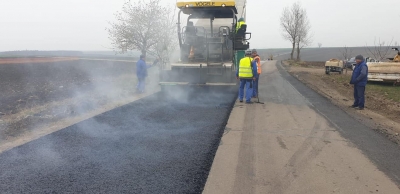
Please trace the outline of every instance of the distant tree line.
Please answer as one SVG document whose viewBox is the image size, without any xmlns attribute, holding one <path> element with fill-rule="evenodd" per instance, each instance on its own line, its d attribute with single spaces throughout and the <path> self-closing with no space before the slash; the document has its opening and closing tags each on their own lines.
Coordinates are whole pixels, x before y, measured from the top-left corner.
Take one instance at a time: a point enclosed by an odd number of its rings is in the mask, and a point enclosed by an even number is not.
<svg viewBox="0 0 400 194">
<path fill-rule="evenodd" d="M 6 57 L 9 56 L 23 57 L 38 56 L 45 56 L 49 57 L 60 56 L 82 56 L 83 54 L 83 52 L 79 51 L 61 51 L 63 50 L 57 51 L 48 51 L 30 50 L 21 50 L 17 51 L 10 51 L 0 52 L 0 56 Z"/>
</svg>

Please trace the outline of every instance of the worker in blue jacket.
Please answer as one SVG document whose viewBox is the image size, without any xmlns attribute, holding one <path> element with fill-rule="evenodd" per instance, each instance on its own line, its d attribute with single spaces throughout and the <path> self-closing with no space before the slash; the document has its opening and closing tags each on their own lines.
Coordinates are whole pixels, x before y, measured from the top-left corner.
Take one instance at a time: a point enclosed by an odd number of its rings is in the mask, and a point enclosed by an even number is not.
<svg viewBox="0 0 400 194">
<path fill-rule="evenodd" d="M 253 82 L 256 78 L 257 74 L 257 63 L 251 58 L 252 52 L 248 50 L 245 57 L 241 59 L 236 73 L 236 77 L 240 80 L 239 97 L 239 102 L 243 102 L 245 87 L 246 89 L 246 103 L 248 104 L 252 104 L 251 99 L 251 98 L 253 94 Z"/>
<path fill-rule="evenodd" d="M 154 65 L 147 65 L 145 61 L 145 55 L 141 55 L 140 58 L 141 59 L 137 62 L 136 67 L 137 68 L 136 72 L 138 80 L 137 91 L 140 93 L 144 93 L 145 91 L 145 79 L 148 75 L 148 73 L 147 69 L 157 64 L 158 60 L 155 60 L 153 64 Z"/>
<path fill-rule="evenodd" d="M 350 83 L 354 85 L 354 102 L 352 106 L 350 107 L 356 108 L 360 110 L 363 110 L 365 105 L 365 88 L 367 84 L 368 78 L 368 67 L 362 55 L 358 55 L 355 59 L 356 59 L 356 65 L 353 71 Z"/>
</svg>

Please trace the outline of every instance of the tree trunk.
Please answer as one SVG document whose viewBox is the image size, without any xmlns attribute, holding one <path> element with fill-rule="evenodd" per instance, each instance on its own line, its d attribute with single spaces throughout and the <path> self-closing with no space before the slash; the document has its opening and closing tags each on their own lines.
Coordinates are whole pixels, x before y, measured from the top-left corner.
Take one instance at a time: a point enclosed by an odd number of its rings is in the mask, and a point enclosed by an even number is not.
<svg viewBox="0 0 400 194">
<path fill-rule="evenodd" d="M 146 53 L 147 55 L 147 39 L 144 39 L 142 45 L 143 43 L 141 51 L 142 55 L 146 56 L 147 58 Z"/>
<path fill-rule="evenodd" d="M 293 54 L 294 56 L 295 47 L 295 43 L 292 43 L 292 47 L 291 58 L 289 59 L 293 60 L 294 59 Z"/>
<path fill-rule="evenodd" d="M 297 47 L 297 61 L 300 61 L 300 47 L 298 42 Z"/>
</svg>

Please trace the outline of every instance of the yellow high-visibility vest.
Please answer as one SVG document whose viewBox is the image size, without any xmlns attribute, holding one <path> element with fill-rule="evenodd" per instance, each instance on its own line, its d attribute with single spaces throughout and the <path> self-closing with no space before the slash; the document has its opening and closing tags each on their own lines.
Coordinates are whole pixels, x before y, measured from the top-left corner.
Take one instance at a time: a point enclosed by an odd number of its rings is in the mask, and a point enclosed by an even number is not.
<svg viewBox="0 0 400 194">
<path fill-rule="evenodd" d="M 247 24 L 243 21 L 239 22 L 238 21 L 236 28 L 236 32 L 240 29 L 243 24 Z"/>
<path fill-rule="evenodd" d="M 254 60 L 250 57 L 245 57 L 240 60 L 239 67 L 239 78 L 242 78 L 249 79 L 253 78 L 253 74 L 251 62 Z"/>
</svg>

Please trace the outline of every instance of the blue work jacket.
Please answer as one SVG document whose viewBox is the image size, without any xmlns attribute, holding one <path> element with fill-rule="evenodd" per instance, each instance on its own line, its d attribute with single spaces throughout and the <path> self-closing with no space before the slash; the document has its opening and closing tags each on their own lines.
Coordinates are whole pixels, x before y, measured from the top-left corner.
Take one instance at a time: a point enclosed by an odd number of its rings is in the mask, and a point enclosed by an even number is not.
<svg viewBox="0 0 400 194">
<path fill-rule="evenodd" d="M 136 70 L 137 68 L 136 73 L 138 78 L 143 78 L 147 77 L 148 73 L 147 69 L 151 67 L 150 65 L 147 65 L 145 61 L 141 59 L 137 62 L 136 66 Z"/>
<path fill-rule="evenodd" d="M 353 71 L 352 76 L 350 83 L 350 84 L 354 84 L 356 86 L 366 86 L 368 79 L 368 66 L 367 66 L 365 61 L 363 61 L 355 67 Z"/>
</svg>

